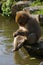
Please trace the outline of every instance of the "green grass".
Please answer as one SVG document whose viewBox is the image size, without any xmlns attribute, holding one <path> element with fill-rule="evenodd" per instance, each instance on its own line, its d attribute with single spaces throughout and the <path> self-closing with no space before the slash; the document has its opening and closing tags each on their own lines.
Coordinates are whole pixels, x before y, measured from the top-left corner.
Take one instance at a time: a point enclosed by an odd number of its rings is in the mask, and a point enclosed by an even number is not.
<svg viewBox="0 0 43 65">
<path fill-rule="evenodd" d="M 30 6 L 34 6 L 32 7 L 37 6 L 43 6 L 43 0 L 41 3 L 40 1 L 42 0 L 36 0 L 35 2 L 34 0 Z M 32 14 L 43 14 L 43 8 L 37 11 L 33 11 Z"/>
<path fill-rule="evenodd" d="M 34 1 L 30 6 L 38 6 L 41 5 L 39 6 L 43 5 L 43 2 L 38 1 Z"/>
<path fill-rule="evenodd" d="M 40 9 L 40 10 L 32 12 L 32 14 L 43 14 L 43 9 Z"/>
</svg>

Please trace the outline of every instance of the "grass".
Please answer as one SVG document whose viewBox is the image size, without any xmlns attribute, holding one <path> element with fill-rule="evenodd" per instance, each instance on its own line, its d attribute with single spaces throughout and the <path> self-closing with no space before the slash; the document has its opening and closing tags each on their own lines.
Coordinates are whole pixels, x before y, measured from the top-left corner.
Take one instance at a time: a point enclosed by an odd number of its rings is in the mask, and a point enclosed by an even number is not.
<svg viewBox="0 0 43 65">
<path fill-rule="evenodd" d="M 32 14 L 43 14 L 43 9 L 40 9 L 40 10 L 32 12 Z"/>
<path fill-rule="evenodd" d="M 41 2 L 38 0 L 34 1 L 33 2 L 30 6 L 43 6 L 43 1 Z M 32 14 L 43 14 L 43 8 L 37 11 L 33 11 Z"/>
<path fill-rule="evenodd" d="M 43 2 L 38 1 L 34 1 L 30 6 L 39 6 L 43 5 Z"/>
</svg>

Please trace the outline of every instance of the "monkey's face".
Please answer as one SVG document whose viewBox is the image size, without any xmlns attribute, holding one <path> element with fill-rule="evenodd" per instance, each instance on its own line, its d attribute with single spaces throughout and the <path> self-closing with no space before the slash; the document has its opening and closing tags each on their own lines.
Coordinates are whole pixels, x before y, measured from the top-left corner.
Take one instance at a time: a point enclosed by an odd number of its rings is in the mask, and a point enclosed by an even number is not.
<svg viewBox="0 0 43 65">
<path fill-rule="evenodd" d="M 15 21 L 21 26 L 25 26 L 29 19 L 29 15 L 24 11 L 20 11 L 16 13 L 16 16 Z"/>
</svg>

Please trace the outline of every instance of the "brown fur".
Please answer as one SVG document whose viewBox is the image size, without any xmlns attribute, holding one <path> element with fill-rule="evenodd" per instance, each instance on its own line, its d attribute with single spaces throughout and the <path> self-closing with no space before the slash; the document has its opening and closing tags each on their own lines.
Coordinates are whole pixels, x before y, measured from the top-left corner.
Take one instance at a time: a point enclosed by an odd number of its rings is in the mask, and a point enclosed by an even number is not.
<svg viewBox="0 0 43 65">
<path fill-rule="evenodd" d="M 19 28 L 14 34 L 14 37 L 18 36 L 16 35 L 26 36 L 27 39 L 26 40 L 30 43 L 32 44 L 37 42 L 39 39 L 41 35 L 40 25 L 39 24 L 37 20 L 35 19 L 37 18 L 32 17 L 30 13 L 25 11 L 20 11 L 16 13 L 16 17 L 15 20 L 17 24 L 18 22 Z"/>
</svg>

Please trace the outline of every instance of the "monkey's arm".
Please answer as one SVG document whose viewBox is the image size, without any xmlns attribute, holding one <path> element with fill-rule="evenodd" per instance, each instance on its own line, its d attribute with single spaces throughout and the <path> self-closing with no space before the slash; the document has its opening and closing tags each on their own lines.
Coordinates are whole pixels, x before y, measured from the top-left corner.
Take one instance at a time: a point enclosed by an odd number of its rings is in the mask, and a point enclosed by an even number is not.
<svg viewBox="0 0 43 65">
<path fill-rule="evenodd" d="M 28 42 L 29 40 L 29 44 L 33 44 L 37 42 L 37 37 L 35 33 L 30 33 L 27 37 Z"/>
<path fill-rule="evenodd" d="M 16 37 L 17 35 L 28 36 L 29 34 L 29 32 L 25 32 L 19 29 L 14 33 L 13 32 L 13 36 Z"/>
</svg>

